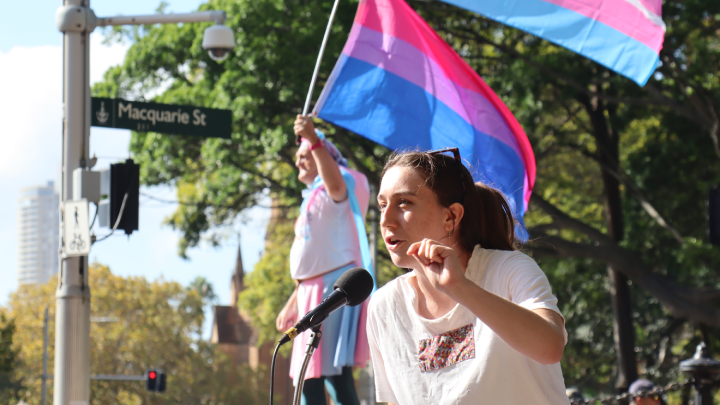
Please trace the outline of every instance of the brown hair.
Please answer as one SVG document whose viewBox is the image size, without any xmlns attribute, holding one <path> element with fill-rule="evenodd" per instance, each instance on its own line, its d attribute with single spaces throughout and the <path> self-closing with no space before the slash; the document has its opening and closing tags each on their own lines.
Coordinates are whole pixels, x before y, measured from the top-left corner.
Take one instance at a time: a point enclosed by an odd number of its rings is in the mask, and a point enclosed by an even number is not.
<svg viewBox="0 0 720 405">
<path fill-rule="evenodd" d="M 392 167 L 406 167 L 415 169 L 435 195 L 442 206 L 448 207 L 454 203 L 461 203 L 465 210 L 458 229 L 452 232 L 459 232 L 460 244 L 470 254 L 478 243 L 485 249 L 515 250 L 514 220 L 507 200 L 501 191 L 480 182 L 473 183 L 472 177 L 467 168 L 450 156 L 442 154 L 431 154 L 415 151 L 392 154 L 383 169 L 382 176 Z M 466 191 L 463 196 L 463 184 Z"/>
</svg>

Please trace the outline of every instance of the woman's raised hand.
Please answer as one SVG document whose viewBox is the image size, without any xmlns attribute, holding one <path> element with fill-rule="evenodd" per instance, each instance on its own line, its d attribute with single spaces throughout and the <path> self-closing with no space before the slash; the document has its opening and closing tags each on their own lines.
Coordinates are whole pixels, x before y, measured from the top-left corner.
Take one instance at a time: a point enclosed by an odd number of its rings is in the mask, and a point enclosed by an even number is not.
<svg viewBox="0 0 720 405">
<path fill-rule="evenodd" d="M 297 115 L 294 125 L 293 129 L 296 136 L 304 138 L 313 146 L 319 140 L 318 136 L 315 131 L 314 124 L 311 117 L 306 117 L 301 115 Z"/>
<path fill-rule="evenodd" d="M 433 287 L 446 294 L 452 296 L 452 290 L 461 283 L 467 281 L 456 251 L 450 247 L 445 246 L 434 240 L 430 239 L 423 239 L 422 241 L 414 243 L 408 249 L 407 254 L 413 256 L 421 265 L 423 274 L 422 275 L 428 279 Z"/>
</svg>

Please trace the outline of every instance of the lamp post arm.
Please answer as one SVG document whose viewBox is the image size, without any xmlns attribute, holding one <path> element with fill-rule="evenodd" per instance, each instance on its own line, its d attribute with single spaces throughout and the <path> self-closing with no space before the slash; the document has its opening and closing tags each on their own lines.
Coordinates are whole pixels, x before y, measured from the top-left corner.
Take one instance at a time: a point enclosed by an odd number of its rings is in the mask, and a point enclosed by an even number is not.
<svg viewBox="0 0 720 405">
<path fill-rule="evenodd" d="M 149 25 L 156 24 L 179 23 L 208 22 L 214 22 L 218 24 L 223 24 L 227 17 L 225 11 L 213 10 L 215 11 L 205 11 L 189 13 L 167 14 L 158 14 L 130 16 L 98 17 L 95 23 L 97 27 L 107 26 L 130 25 Z"/>
</svg>

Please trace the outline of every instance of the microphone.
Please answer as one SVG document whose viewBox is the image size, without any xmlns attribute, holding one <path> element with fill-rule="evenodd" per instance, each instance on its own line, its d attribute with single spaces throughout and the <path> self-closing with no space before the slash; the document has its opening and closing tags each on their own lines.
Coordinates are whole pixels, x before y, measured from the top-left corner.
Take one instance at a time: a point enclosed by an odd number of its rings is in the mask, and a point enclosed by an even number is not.
<svg viewBox="0 0 720 405">
<path fill-rule="evenodd" d="M 299 334 L 320 324 L 333 312 L 346 305 L 353 307 L 360 304 L 366 300 L 372 291 L 374 285 L 373 278 L 367 270 L 357 267 L 348 270 L 340 276 L 334 285 L 334 291 L 316 307 L 310 311 L 293 327 L 287 330 L 277 344 L 281 345 L 292 340 Z"/>
</svg>

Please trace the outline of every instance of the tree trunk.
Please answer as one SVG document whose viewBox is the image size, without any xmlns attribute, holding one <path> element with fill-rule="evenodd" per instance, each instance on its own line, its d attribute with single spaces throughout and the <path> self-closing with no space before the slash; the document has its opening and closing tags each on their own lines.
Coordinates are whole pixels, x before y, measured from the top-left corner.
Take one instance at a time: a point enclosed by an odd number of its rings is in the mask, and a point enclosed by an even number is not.
<svg viewBox="0 0 720 405">
<path fill-rule="evenodd" d="M 637 377 L 637 369 L 635 351 L 634 332 L 632 316 L 630 290 L 626 276 L 608 266 L 608 275 L 610 283 L 610 295 L 614 320 L 613 327 L 618 373 L 615 387 L 617 393 L 627 392 L 629 386 Z M 613 170 L 619 171 L 619 137 L 609 124 L 605 113 L 612 115 L 615 111 L 608 111 L 600 100 L 581 97 L 583 103 L 590 117 L 595 137 L 598 159 Z M 624 229 L 619 180 L 606 170 L 602 168 L 602 176 L 604 188 L 604 201 L 606 221 L 609 236 L 619 242 L 624 238 Z"/>
</svg>

